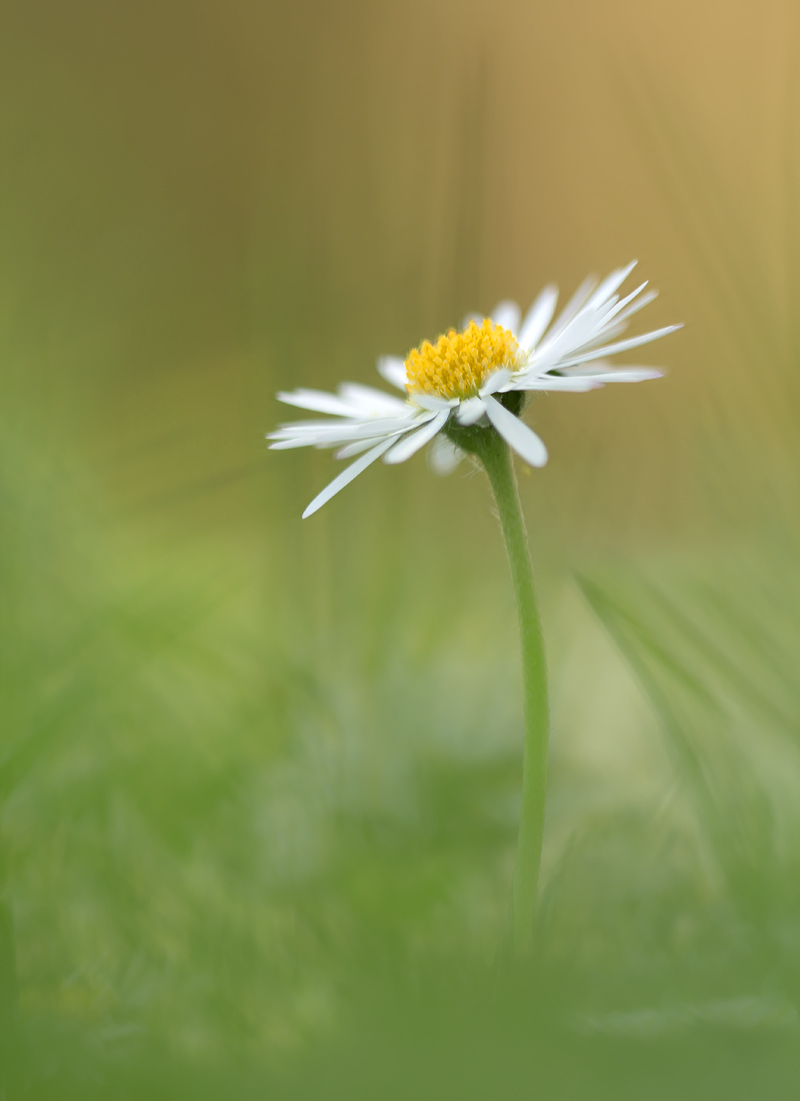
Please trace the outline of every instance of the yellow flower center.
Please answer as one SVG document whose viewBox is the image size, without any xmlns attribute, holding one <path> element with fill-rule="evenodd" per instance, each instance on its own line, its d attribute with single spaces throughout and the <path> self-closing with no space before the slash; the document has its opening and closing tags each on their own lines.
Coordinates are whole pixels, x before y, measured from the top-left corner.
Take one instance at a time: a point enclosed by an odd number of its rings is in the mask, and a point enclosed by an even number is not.
<svg viewBox="0 0 800 1101">
<path fill-rule="evenodd" d="M 405 362 L 407 379 L 406 388 L 409 393 L 419 392 L 449 400 L 455 398 L 463 400 L 476 395 L 489 376 L 503 367 L 514 369 L 519 358 L 519 347 L 512 333 L 486 318 L 480 326 L 472 320 L 467 329 L 460 333 L 452 330 L 438 339 L 435 346 L 426 340 L 419 349 L 411 350 Z"/>
</svg>

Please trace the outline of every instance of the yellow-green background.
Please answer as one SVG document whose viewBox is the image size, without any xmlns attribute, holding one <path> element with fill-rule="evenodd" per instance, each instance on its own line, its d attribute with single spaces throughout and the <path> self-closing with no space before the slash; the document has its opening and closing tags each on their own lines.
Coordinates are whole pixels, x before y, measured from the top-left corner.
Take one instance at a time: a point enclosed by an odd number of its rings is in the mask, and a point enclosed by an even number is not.
<svg viewBox="0 0 800 1101">
<path fill-rule="evenodd" d="M 269 1088 L 353 1097 L 366 1051 L 408 1096 L 448 1096 L 461 1055 L 426 1062 L 427 1008 L 458 1051 L 492 1030 L 480 1015 L 462 1022 L 455 1009 L 494 997 L 521 1033 L 502 1058 L 490 1040 L 474 1096 L 502 1096 L 551 1075 L 556 1096 L 582 1097 L 647 1056 L 671 1068 L 694 1065 L 682 1047 L 714 1038 L 721 1095 L 750 1087 L 796 1038 L 800 966 L 795 878 L 800 862 L 796 522 L 798 491 L 798 19 L 792 3 L 484 2 L 6 2 L 0 44 L 0 593 L 2 891 L 15 928 L 21 1042 L 13 1073 L 47 1097 L 133 1066 L 170 1066 L 175 1076 L 218 1073 L 222 1097 L 240 1071 L 310 1075 L 305 1084 Z M 506 921 L 519 775 L 519 680 L 514 613 L 502 547 L 483 476 L 463 471 L 438 480 L 420 457 L 399 468 L 374 467 L 307 523 L 299 513 L 337 470 L 328 453 L 268 453 L 263 437 L 283 417 L 276 389 L 374 380 L 374 364 L 509 296 L 525 305 L 551 280 L 568 296 L 590 270 L 600 275 L 634 257 L 661 293 L 641 323 L 686 325 L 636 358 L 668 370 L 659 383 L 537 399 L 529 416 L 551 451 L 546 469 L 519 473 L 544 604 L 553 696 L 552 768 L 538 959 L 506 990 L 491 970 Z M 555 1020 L 554 1057 L 530 1055 Z M 391 1096 L 382 1078 L 364 1096 Z M 657 1096 L 638 1079 L 631 1096 Z"/>
</svg>

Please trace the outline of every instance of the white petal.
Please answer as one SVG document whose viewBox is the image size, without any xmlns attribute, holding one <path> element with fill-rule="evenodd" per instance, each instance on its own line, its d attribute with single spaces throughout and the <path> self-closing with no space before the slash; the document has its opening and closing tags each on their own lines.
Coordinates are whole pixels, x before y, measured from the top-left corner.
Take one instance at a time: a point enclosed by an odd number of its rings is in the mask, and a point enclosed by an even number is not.
<svg viewBox="0 0 800 1101">
<path fill-rule="evenodd" d="M 445 476 L 451 473 L 465 457 L 465 453 L 444 434 L 439 434 L 434 439 L 428 454 L 428 462 L 431 469 L 436 475 Z"/>
<path fill-rule="evenodd" d="M 628 327 L 627 322 L 623 321 L 614 320 L 609 323 L 603 322 L 593 334 L 578 346 L 574 347 L 569 354 L 592 350 L 621 335 Z M 562 354 L 567 354 L 565 349 Z"/>
<path fill-rule="evenodd" d="M 274 450 L 278 450 L 291 449 L 306 446 L 319 446 L 319 442 L 314 437 L 293 437 L 291 438 L 282 438 L 268 445 L 269 449 Z"/>
<path fill-rule="evenodd" d="M 391 464 L 403 463 L 414 454 L 439 432 L 446 422 L 450 414 L 449 409 L 439 413 L 430 421 L 421 428 L 403 437 L 384 457 L 384 462 Z"/>
<path fill-rule="evenodd" d="M 625 297 L 617 301 L 604 315 L 598 327 L 606 328 L 617 314 L 618 314 L 630 303 L 636 298 L 647 285 L 646 280 L 633 291 Z"/>
<path fill-rule="evenodd" d="M 433 395 L 418 392 L 414 392 L 410 395 L 410 399 L 418 406 L 430 412 L 439 412 L 446 409 L 454 408 L 458 403 L 458 399 L 446 399 Z"/>
<path fill-rule="evenodd" d="M 520 319 L 521 313 L 520 308 L 516 302 L 505 300 L 498 304 L 492 313 L 491 318 L 494 323 L 511 332 L 516 336 L 519 329 Z"/>
<path fill-rule="evenodd" d="M 293 422 L 281 425 L 277 430 L 269 434 L 269 438 L 301 437 L 314 435 L 336 437 L 364 438 L 369 435 L 385 435 L 397 429 L 401 430 L 414 426 L 414 421 L 423 415 L 427 420 L 429 415 L 415 411 L 408 406 L 401 417 L 367 417 L 320 421 Z"/>
<path fill-rule="evenodd" d="M 362 440 L 351 443 L 337 451 L 334 456 L 335 459 L 342 460 L 362 453 L 368 450 L 377 444 L 379 438 L 371 437 L 365 440 Z M 380 437 L 381 440 L 386 437 Z"/>
<path fill-rule="evenodd" d="M 631 316 L 643 308 L 659 296 L 657 290 L 650 290 L 622 312 L 621 312 L 617 318 L 618 323 L 624 322 Z"/>
<path fill-rule="evenodd" d="M 597 380 L 595 376 L 581 377 L 564 377 L 545 374 L 545 375 L 533 378 L 527 385 L 519 385 L 514 389 L 530 391 L 559 392 L 584 392 L 601 387 L 603 382 Z"/>
<path fill-rule="evenodd" d="M 386 381 L 401 391 L 405 391 L 406 381 L 406 374 L 405 361 L 399 357 L 391 356 L 381 356 L 377 361 L 377 371 Z"/>
<path fill-rule="evenodd" d="M 356 411 L 353 405 L 340 397 L 321 391 L 309 389 L 299 389 L 292 392 L 279 392 L 276 396 L 279 401 L 295 407 L 328 414 L 352 417 Z"/>
<path fill-rule="evenodd" d="M 315 497 L 302 514 L 303 520 L 311 515 L 375 461 L 392 445 L 392 439 L 382 441 L 369 451 L 364 454 L 342 472 L 319 494 Z"/>
<path fill-rule="evenodd" d="M 596 308 L 603 304 L 611 295 L 615 293 L 637 264 L 636 259 L 623 268 L 617 269 L 608 275 L 599 285 L 592 295 L 587 304 L 587 308 Z"/>
<path fill-rule="evenodd" d="M 593 304 L 595 295 L 564 325 L 560 319 L 558 324 L 552 328 L 535 353 L 535 357 L 544 356 L 552 359 L 569 353 L 576 352 L 585 345 L 603 339 L 603 328 L 610 320 L 615 311 L 619 299 L 615 293 L 604 301 Z"/>
<path fill-rule="evenodd" d="M 386 419 L 368 418 L 359 421 L 303 422 L 287 425 L 275 432 L 269 434 L 267 438 L 276 441 L 269 446 L 274 449 L 281 449 L 304 446 L 333 447 L 371 438 L 386 438 L 399 435 L 430 419 L 430 413 L 419 416 L 408 415 L 401 418 Z"/>
<path fill-rule="evenodd" d="M 575 292 L 556 320 L 547 336 L 548 344 L 569 324 L 582 308 L 597 282 L 594 276 L 590 276 L 583 282 Z"/>
<path fill-rule="evenodd" d="M 535 368 L 539 372 L 548 369 L 556 364 L 559 359 L 576 352 L 592 337 L 597 318 L 596 312 L 585 306 L 565 323 L 564 316 L 570 308 L 568 307 L 528 358 L 528 368 Z"/>
<path fill-rule="evenodd" d="M 540 467 L 545 465 L 548 457 L 546 448 L 543 442 L 529 427 L 492 397 L 486 397 L 484 401 L 487 416 L 497 431 L 509 445 L 515 451 L 531 466 Z"/>
<path fill-rule="evenodd" d="M 282 424 L 275 430 L 268 434 L 268 438 L 282 438 L 315 434 L 321 432 L 335 431 L 337 432 L 346 431 L 350 428 L 365 423 L 365 418 L 350 418 L 335 420 L 311 420 L 299 422 L 287 422 Z M 377 418 L 366 418 L 374 422 Z"/>
<path fill-rule="evenodd" d="M 613 382 L 639 382 L 663 377 L 664 372 L 656 368 L 644 367 L 624 367 L 593 373 L 587 368 L 585 372 L 565 377 L 572 381 L 587 381 L 602 385 Z"/>
<path fill-rule="evenodd" d="M 558 298 L 558 289 L 552 285 L 548 285 L 541 291 L 528 311 L 520 329 L 518 340 L 521 347 L 529 352 L 533 350 L 545 331 L 552 318 Z"/>
<path fill-rule="evenodd" d="M 406 407 L 406 403 L 401 399 L 374 388 L 359 383 L 345 382 L 338 387 L 338 393 L 344 400 L 353 404 L 363 414 L 399 415 Z"/>
<path fill-rule="evenodd" d="M 681 324 L 665 327 L 661 329 L 586 352 L 577 352 L 573 357 L 565 359 L 558 364 L 559 369 L 568 367 L 602 357 L 614 355 L 660 338 L 682 328 Z"/>
<path fill-rule="evenodd" d="M 485 413 L 485 407 L 483 402 L 480 397 L 473 397 L 462 402 L 459 406 L 456 412 L 456 419 L 458 423 L 463 426 L 469 426 L 478 422 Z"/>
<path fill-rule="evenodd" d="M 511 369 L 504 367 L 492 373 L 487 379 L 478 393 L 481 397 L 495 393 L 506 388 L 511 379 L 514 372 Z"/>
</svg>

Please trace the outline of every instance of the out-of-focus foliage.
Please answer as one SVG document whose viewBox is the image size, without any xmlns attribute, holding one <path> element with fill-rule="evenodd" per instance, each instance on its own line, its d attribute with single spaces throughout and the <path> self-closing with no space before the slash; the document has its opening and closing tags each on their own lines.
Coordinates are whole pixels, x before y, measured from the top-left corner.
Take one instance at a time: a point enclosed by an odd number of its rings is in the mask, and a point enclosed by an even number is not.
<svg viewBox="0 0 800 1101">
<path fill-rule="evenodd" d="M 675 1050 L 688 1065 L 713 1051 L 720 1074 L 730 1075 L 730 1044 L 746 1046 L 754 1067 L 788 1060 L 796 1042 L 797 906 L 797 702 L 790 657 L 797 649 L 791 561 L 749 544 L 718 558 L 653 557 L 646 567 L 581 576 L 581 587 L 653 704 L 658 723 L 647 720 L 633 683 L 569 585 L 550 579 L 553 665 L 570 673 L 555 677 L 553 795 L 536 958 L 529 973 L 515 977 L 502 956 L 519 779 L 517 679 L 513 628 L 501 582 L 476 587 L 469 602 L 432 605 L 415 597 L 408 567 L 375 570 L 372 608 L 340 613 L 307 649 L 251 603 L 244 565 L 236 587 L 219 563 L 178 563 L 142 583 L 134 554 L 108 565 L 104 537 L 84 514 L 73 539 L 75 487 L 51 471 L 49 493 L 26 480 L 32 464 L 7 461 L 5 499 L 20 536 L 7 544 L 6 578 L 40 546 L 50 549 L 34 595 L 15 582 L 6 599 L 23 611 L 5 654 L 6 699 L 20 701 L 11 717 L 2 836 L 6 891 L 16 919 L 26 1061 L 36 1089 L 87 1088 L 186 1088 L 202 1064 L 220 1091 L 232 1073 L 240 1089 L 278 1082 L 286 1096 L 312 1096 L 333 1075 L 347 1095 L 392 1089 L 406 1097 L 427 1080 L 480 1097 L 486 1089 L 512 1090 L 528 1072 L 557 1083 L 602 1073 L 635 1095 Z M 588 792 L 573 709 L 576 682 L 592 694 L 592 737 L 618 737 L 606 725 L 643 724 L 651 740 L 661 728 L 668 754 L 649 756 L 657 797 L 630 777 L 605 804 Z M 29 633 L 37 603 L 55 612 Z M 611 693 L 605 706 L 594 677 Z"/>
</svg>

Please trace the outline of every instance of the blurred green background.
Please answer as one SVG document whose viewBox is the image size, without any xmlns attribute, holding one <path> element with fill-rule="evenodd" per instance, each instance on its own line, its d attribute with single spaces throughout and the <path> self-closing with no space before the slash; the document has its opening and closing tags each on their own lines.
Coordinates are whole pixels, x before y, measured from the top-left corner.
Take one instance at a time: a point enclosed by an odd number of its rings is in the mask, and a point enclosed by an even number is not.
<svg viewBox="0 0 800 1101">
<path fill-rule="evenodd" d="M 591 4 L 586 0 L 227 1 L 5 0 L 0 48 L 0 594 L 0 1095 L 6 1096 L 408 1097 L 796 1097 L 800 985 L 800 572 L 798 568 L 800 281 L 798 14 L 790 0 Z M 284 416 L 276 389 L 372 380 L 378 354 L 399 353 L 507 296 L 526 304 L 550 280 L 568 296 L 590 270 L 602 274 L 634 257 L 663 293 L 648 311 L 650 327 L 682 320 L 687 327 L 642 358 L 670 370 L 660 383 L 537 399 L 530 416 L 552 454 L 544 471 L 519 472 L 543 599 L 553 698 L 552 763 L 536 953 L 523 970 L 503 964 L 520 776 L 520 694 L 515 615 L 499 532 L 482 475 L 432 476 L 423 460 L 372 470 L 307 523 L 299 513 L 336 471 L 328 453 L 267 453 L 263 437 Z"/>
</svg>

